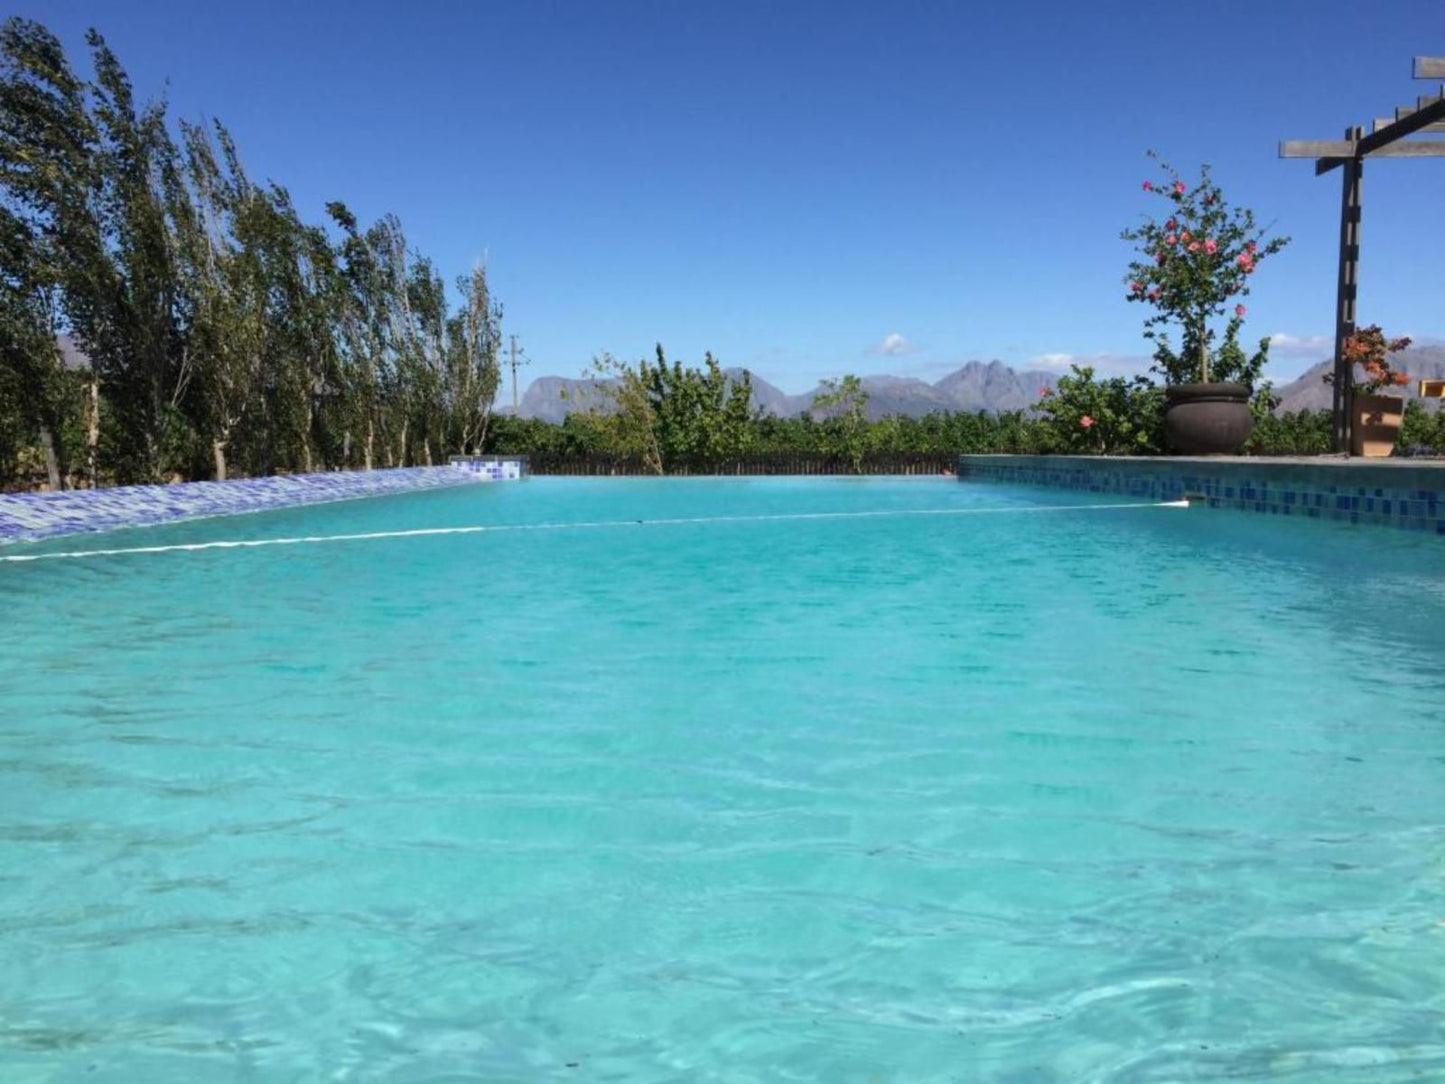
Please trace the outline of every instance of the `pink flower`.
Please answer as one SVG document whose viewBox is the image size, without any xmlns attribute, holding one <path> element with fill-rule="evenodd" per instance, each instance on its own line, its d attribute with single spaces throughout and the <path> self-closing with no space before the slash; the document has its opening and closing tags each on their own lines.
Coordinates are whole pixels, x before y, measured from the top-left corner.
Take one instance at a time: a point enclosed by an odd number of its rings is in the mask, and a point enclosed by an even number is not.
<svg viewBox="0 0 1445 1084">
<path fill-rule="evenodd" d="M 1207 239 L 1204 243 L 1204 248 L 1207 253 L 1214 254 L 1217 249 L 1217 242 L 1213 239 Z"/>
<path fill-rule="evenodd" d="M 1237 304 L 1234 310 L 1236 317 L 1243 318 L 1247 312 L 1246 307 L 1242 304 Z"/>
<path fill-rule="evenodd" d="M 1174 192 L 1179 195 L 1183 195 L 1186 189 L 1182 181 L 1176 181 L 1174 185 Z"/>
<path fill-rule="evenodd" d="M 1144 289 L 1144 285 L 1138 281 L 1134 281 L 1130 283 L 1130 289 L 1135 293 L 1141 293 Z"/>
<path fill-rule="evenodd" d="M 1148 291 L 1148 300 L 1154 301 L 1158 299 L 1159 295 L 1159 290 L 1155 288 Z"/>
<path fill-rule="evenodd" d="M 1195 242 L 1191 242 L 1188 246 L 1188 251 L 1192 253 L 1194 252 L 1198 252 L 1201 246 L 1196 240 Z"/>
<path fill-rule="evenodd" d="M 1166 235 L 1165 240 L 1167 244 L 1172 245 L 1176 244 L 1178 239 L 1176 235 L 1172 233 Z"/>
<path fill-rule="evenodd" d="M 1247 272 L 1253 270 L 1253 260 L 1250 254 L 1246 252 L 1241 254 L 1236 261 L 1237 265 Z"/>
<path fill-rule="evenodd" d="M 1153 191 L 1153 186 L 1151 181 L 1145 180 L 1142 185 L 1143 191 Z"/>
<path fill-rule="evenodd" d="M 1255 254 L 1257 246 L 1255 242 L 1251 241 L 1245 245 L 1246 252 L 1251 255 Z"/>
<path fill-rule="evenodd" d="M 1038 395 L 1039 394 L 1040 398 L 1049 398 L 1053 393 L 1051 388 L 1045 385 L 1040 387 Z"/>
<path fill-rule="evenodd" d="M 1172 218 L 1166 223 L 1166 229 L 1173 231 L 1177 229 L 1177 221 Z"/>
<path fill-rule="evenodd" d="M 1080 418 L 1080 423 L 1081 427 L 1087 430 L 1095 424 L 1095 419 L 1088 415 L 1085 415 Z"/>
<path fill-rule="evenodd" d="M 1182 232 L 1180 236 L 1180 241 L 1188 243 L 1191 239 L 1192 235 L 1187 231 Z"/>
</svg>

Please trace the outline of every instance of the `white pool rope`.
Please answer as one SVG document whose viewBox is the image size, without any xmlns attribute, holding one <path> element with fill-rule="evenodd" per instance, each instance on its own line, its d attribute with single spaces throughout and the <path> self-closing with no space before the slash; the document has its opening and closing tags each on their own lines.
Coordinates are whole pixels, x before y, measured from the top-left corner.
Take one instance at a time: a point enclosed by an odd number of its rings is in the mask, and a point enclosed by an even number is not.
<svg viewBox="0 0 1445 1084">
<path fill-rule="evenodd" d="M 233 540 L 8 555 L 0 554 L 0 562 L 10 563 L 211 550 L 473 534 L 730 523 L 850 519 L 897 517 L 1096 511 L 1190 507 L 1187 500 L 1165 502 L 977 508 L 889 509 L 866 511 L 759 514 L 526 524 L 478 525 L 426 528 L 345 534 Z"/>
</svg>

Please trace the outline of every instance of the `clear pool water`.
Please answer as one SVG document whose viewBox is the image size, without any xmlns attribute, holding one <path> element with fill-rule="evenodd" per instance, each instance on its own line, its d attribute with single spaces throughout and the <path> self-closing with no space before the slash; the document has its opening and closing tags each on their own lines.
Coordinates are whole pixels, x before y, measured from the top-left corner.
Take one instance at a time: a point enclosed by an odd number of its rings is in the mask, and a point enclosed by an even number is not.
<svg viewBox="0 0 1445 1084">
<path fill-rule="evenodd" d="M 1390 1081 L 1445 1079 L 1445 540 L 1377 529 L 1178 509 L 1022 511 L 1094 503 L 1100 498 L 936 480 L 535 480 L 50 542 L 5 553 L 463 525 L 622 520 L 623 526 L 164 553 L 0 566 L 0 1081 L 14 1082 L 569 1081 Z M 1021 510 L 974 515 L 635 523 L 663 518 L 962 508 Z"/>
</svg>

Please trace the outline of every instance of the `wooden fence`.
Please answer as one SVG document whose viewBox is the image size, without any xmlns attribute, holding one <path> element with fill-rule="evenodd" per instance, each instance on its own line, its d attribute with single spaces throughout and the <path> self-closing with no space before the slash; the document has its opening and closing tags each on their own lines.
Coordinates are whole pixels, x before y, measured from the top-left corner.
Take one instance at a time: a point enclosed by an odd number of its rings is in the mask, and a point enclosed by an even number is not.
<svg viewBox="0 0 1445 1084">
<path fill-rule="evenodd" d="M 938 475 L 954 471 L 956 455 L 944 453 L 877 453 L 864 455 L 858 472 L 849 457 L 812 453 L 757 453 L 720 463 L 697 464 L 684 462 L 668 463 L 666 473 L 670 475 L 848 475 L 853 473 L 892 475 Z M 602 454 L 586 455 L 561 455 L 533 452 L 528 455 L 531 473 L 536 475 L 599 476 L 640 476 L 655 473 L 646 469 L 641 458 Z"/>
</svg>

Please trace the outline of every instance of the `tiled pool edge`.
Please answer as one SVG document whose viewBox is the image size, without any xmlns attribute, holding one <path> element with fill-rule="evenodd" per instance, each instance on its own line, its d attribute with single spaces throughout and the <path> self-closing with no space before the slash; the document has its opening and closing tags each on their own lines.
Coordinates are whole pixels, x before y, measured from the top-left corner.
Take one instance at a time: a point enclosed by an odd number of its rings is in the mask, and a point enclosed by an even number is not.
<svg viewBox="0 0 1445 1084">
<path fill-rule="evenodd" d="M 961 455 L 956 469 L 960 480 L 1035 485 L 1162 501 L 1202 494 L 1209 507 L 1345 521 L 1445 534 L 1445 464 L 1335 459 L 1275 459 L 1246 457 L 1109 457 L 999 455 Z"/>
<path fill-rule="evenodd" d="M 294 475 L 219 482 L 197 482 L 44 493 L 0 494 L 0 544 L 211 517 L 475 484 L 485 480 L 485 476 L 448 466 Z"/>
</svg>

